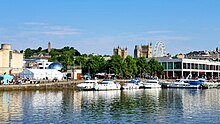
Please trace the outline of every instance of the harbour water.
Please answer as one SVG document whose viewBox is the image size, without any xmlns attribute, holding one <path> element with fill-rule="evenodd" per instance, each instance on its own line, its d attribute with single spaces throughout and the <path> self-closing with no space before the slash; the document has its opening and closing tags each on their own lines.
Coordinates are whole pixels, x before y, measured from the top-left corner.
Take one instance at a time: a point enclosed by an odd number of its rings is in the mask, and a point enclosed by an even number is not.
<svg viewBox="0 0 220 124">
<path fill-rule="evenodd" d="M 30 124 L 37 123 L 72 123 L 76 124 L 87 123 L 138 123 L 182 123 L 192 124 L 199 123 L 220 123 L 220 89 L 207 89 L 203 90 L 199 89 L 139 89 L 141 90 L 107 91 L 75 91 L 71 90 L 47 91 L 8 91 L 0 92 L 0 123 L 17 123 L 15 124 L 24 123 Z"/>
</svg>

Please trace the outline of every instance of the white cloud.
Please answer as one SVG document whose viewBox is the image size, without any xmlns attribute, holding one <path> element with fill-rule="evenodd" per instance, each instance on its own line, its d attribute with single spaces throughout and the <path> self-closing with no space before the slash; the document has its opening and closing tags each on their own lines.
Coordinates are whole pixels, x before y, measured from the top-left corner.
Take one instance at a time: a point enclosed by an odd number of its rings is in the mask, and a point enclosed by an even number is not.
<svg viewBox="0 0 220 124">
<path fill-rule="evenodd" d="M 183 41 L 191 39 L 191 37 L 178 35 L 155 35 L 157 36 L 153 36 L 152 39 L 157 40 L 167 41 L 171 42 L 176 41 Z"/>
<path fill-rule="evenodd" d="M 152 34 L 161 34 L 168 33 L 172 33 L 174 31 L 164 30 L 154 30 L 150 31 L 147 31 L 143 33 Z"/>
<path fill-rule="evenodd" d="M 26 26 L 20 28 L 23 28 L 21 29 L 23 34 L 28 34 L 41 35 L 45 35 L 60 36 L 58 37 L 62 36 L 65 36 L 78 35 L 82 34 L 81 30 L 74 28 L 70 26 L 53 25 L 50 25 L 46 23 L 29 22 L 23 24 Z"/>
<path fill-rule="evenodd" d="M 37 22 L 26 22 L 22 24 L 27 25 L 38 25 L 36 26 L 43 25 L 49 25 L 47 23 Z"/>
</svg>

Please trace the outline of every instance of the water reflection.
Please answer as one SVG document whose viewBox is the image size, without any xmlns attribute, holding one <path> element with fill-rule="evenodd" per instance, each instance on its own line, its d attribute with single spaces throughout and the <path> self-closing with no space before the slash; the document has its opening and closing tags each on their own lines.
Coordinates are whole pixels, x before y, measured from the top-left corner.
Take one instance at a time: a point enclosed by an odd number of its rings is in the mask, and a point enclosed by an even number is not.
<svg viewBox="0 0 220 124">
<path fill-rule="evenodd" d="M 119 91 L 121 90 L 111 91 L 74 91 L 70 90 L 58 91 L 22 91 L 0 92 L 0 123 L 74 123 L 139 123 L 200 123 L 198 122 L 207 123 L 217 123 L 219 120 L 220 112 L 220 90 L 218 89 L 199 90 L 185 89 L 141 89 L 139 90 L 127 90 Z"/>
<path fill-rule="evenodd" d="M 22 107 L 22 92 L 0 92 L 0 122 L 9 122 L 10 119 L 12 123 L 13 122 L 14 122 L 18 123 L 22 121 L 22 116 L 23 112 Z"/>
</svg>

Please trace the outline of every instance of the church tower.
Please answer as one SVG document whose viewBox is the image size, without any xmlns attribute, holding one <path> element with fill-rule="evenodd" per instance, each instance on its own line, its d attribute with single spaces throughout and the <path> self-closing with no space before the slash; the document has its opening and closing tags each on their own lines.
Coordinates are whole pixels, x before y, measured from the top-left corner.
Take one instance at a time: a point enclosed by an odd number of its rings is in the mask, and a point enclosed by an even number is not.
<svg viewBox="0 0 220 124">
<path fill-rule="evenodd" d="M 52 43 L 48 42 L 48 53 L 50 53 L 51 49 L 51 44 Z"/>
<path fill-rule="evenodd" d="M 153 57 L 152 52 L 152 43 L 148 44 L 147 57 L 148 58 L 152 58 Z"/>
</svg>

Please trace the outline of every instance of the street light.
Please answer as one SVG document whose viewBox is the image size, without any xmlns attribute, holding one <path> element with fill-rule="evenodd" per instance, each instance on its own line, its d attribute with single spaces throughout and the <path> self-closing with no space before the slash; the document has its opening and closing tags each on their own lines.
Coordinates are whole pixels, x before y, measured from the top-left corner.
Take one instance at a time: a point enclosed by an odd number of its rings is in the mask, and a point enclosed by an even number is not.
<svg viewBox="0 0 220 124">
<path fill-rule="evenodd" d="M 73 57 L 73 81 L 75 78 L 75 57 Z"/>
</svg>

